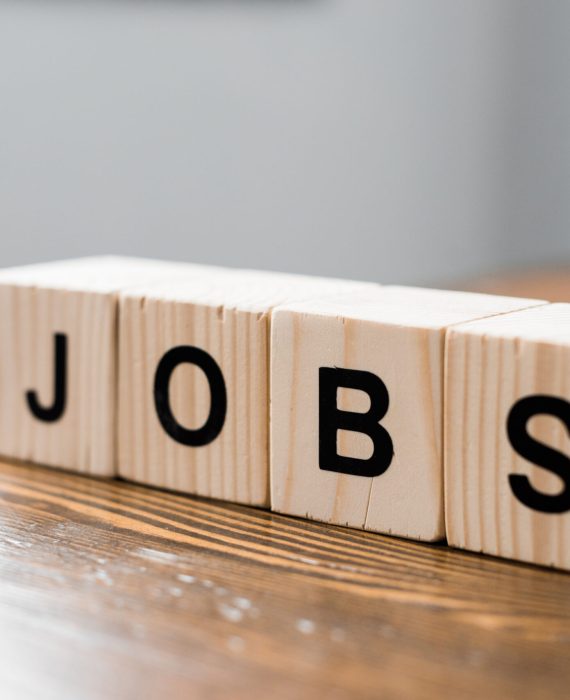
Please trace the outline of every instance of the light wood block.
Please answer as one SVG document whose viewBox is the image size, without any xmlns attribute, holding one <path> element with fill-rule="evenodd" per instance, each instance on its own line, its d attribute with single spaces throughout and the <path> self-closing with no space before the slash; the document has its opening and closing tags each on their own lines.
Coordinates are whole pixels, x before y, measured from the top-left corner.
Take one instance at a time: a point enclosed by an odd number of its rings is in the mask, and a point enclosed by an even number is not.
<svg viewBox="0 0 570 700">
<path fill-rule="evenodd" d="M 447 336 L 447 353 L 445 428 L 446 434 L 445 468 L 447 537 L 453 546 L 533 563 L 570 569 L 570 304 L 553 304 L 454 327 Z"/>
<path fill-rule="evenodd" d="M 115 469 L 116 413 L 116 374 L 118 290 L 127 286 L 182 273 L 190 267 L 157 261 L 107 257 L 95 257 L 0 270 L 0 455 L 97 475 L 114 475 Z"/>
<path fill-rule="evenodd" d="M 384 286 L 357 300 L 317 301 L 284 305 L 274 310 L 272 328 L 271 383 L 271 498 L 272 510 L 302 517 L 428 541 L 444 538 L 443 483 L 443 367 L 445 330 L 453 324 L 529 306 L 540 302 L 475 294 Z M 324 389 L 335 376 L 345 381 L 336 368 L 372 373 L 376 380 L 367 375 L 353 375 L 367 380 L 375 403 L 361 390 L 341 388 L 335 393 Z M 350 425 L 350 413 L 363 414 L 371 409 L 374 413 L 378 444 L 376 453 L 371 438 Z M 331 430 L 327 415 L 336 409 L 348 413 L 348 429 Z M 375 454 L 373 463 L 356 462 L 362 473 L 354 472 L 354 465 L 338 462 L 336 455 L 365 461 Z M 347 419 L 347 414 L 333 414 L 333 427 L 337 418 Z M 388 402 L 378 381 L 383 383 L 388 395 Z"/>
<path fill-rule="evenodd" d="M 274 306 L 288 300 L 314 298 L 325 294 L 353 293 L 376 286 L 371 284 L 248 271 L 227 271 L 206 279 L 146 285 L 128 291 L 121 298 L 119 415 L 119 472 L 122 477 L 155 486 L 237 502 L 265 506 L 269 503 L 268 405 L 269 335 L 271 311 Z M 214 387 L 209 384 L 208 376 L 213 377 Z"/>
</svg>

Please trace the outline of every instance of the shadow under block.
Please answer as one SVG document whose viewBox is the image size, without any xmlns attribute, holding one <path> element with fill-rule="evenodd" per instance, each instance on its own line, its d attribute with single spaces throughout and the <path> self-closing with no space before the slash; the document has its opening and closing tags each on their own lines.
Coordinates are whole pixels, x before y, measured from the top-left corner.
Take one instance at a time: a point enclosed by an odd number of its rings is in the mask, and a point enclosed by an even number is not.
<svg viewBox="0 0 570 700">
<path fill-rule="evenodd" d="M 119 472 L 122 477 L 149 485 L 236 502 L 264 506 L 269 505 L 269 386 L 269 336 L 271 309 L 287 300 L 314 298 L 320 295 L 357 292 L 377 285 L 262 272 L 229 271 L 207 280 L 149 285 L 130 290 L 121 297 L 119 412 Z"/>
<path fill-rule="evenodd" d="M 445 466 L 447 537 L 452 546 L 533 563 L 570 569 L 570 304 L 553 304 L 454 327 L 447 336 L 446 402 L 445 419 L 446 443 Z"/>
<path fill-rule="evenodd" d="M 0 455 L 90 474 L 110 476 L 115 474 L 116 410 L 116 373 L 118 290 L 133 284 L 163 278 L 172 274 L 192 274 L 193 267 L 142 259 L 95 257 L 0 270 Z"/>
<path fill-rule="evenodd" d="M 444 538 L 443 479 L 443 386 L 445 330 L 451 325 L 471 319 L 527 307 L 540 302 L 467 293 L 384 286 L 360 301 L 312 302 L 284 305 L 274 310 L 272 326 L 271 389 L 271 507 L 276 512 L 428 541 L 436 541 Z"/>
</svg>

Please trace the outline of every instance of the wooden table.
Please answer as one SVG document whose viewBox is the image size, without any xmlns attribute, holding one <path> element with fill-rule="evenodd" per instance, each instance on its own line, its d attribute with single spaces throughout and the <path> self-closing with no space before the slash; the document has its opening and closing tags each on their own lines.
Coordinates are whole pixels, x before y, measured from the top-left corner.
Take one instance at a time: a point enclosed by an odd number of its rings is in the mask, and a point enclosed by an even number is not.
<svg viewBox="0 0 570 700">
<path fill-rule="evenodd" d="M 3 696 L 40 698 L 262 697 L 275 698 L 330 697 L 510 697 L 515 698 L 568 697 L 570 682 L 570 576 L 431 546 L 291 519 L 248 508 L 182 497 L 120 482 L 105 482 L 28 466 L 0 464 L 0 609 L 1 647 L 0 686 Z"/>
<path fill-rule="evenodd" d="M 459 289 L 477 291 L 493 294 L 505 295 L 544 299 L 553 302 L 570 302 L 570 267 L 559 266 L 546 269 L 542 268 L 501 274 L 496 273 L 475 279 L 468 283 L 463 282 L 453 288 Z"/>
<path fill-rule="evenodd" d="M 244 507 L 174 495 L 120 482 L 104 482 L 31 466 L 0 463 L 0 697 L 68 700 L 126 698 L 355 698 L 561 698 L 570 696 L 570 575 L 452 550 L 302 521 Z"/>
</svg>

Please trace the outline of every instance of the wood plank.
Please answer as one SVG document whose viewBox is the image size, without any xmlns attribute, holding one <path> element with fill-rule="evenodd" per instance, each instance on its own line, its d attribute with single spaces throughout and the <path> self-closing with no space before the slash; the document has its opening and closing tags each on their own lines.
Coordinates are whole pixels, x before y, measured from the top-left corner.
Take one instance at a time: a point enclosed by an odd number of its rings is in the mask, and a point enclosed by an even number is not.
<svg viewBox="0 0 570 700">
<path fill-rule="evenodd" d="M 446 406 L 445 416 L 446 444 L 445 465 L 447 534 L 449 542 L 455 546 L 525 561 L 570 569 L 570 430 L 570 304 L 555 304 L 457 326 L 449 331 L 447 342 Z M 553 472 L 560 461 L 560 477 Z M 557 451 L 544 453 L 542 445 Z M 569 491 L 565 504 L 561 495 Z M 539 463 L 533 463 L 536 452 Z"/>
<path fill-rule="evenodd" d="M 272 509 L 278 512 L 429 541 L 441 540 L 445 535 L 443 500 L 443 357 L 445 329 L 458 322 L 543 303 L 533 300 L 401 287 L 381 287 L 358 299 L 324 300 L 283 305 L 274 310 L 272 336 L 271 431 Z M 389 397 L 373 419 L 389 437 L 376 447 L 377 471 L 361 473 L 336 465 L 336 456 L 356 458 L 362 470 L 374 451 L 371 439 L 357 429 L 339 430 L 336 436 L 335 455 L 323 455 L 323 431 L 319 428 L 323 413 L 330 410 L 335 397 L 323 401 L 322 372 L 369 373 Z M 378 387 L 366 397 L 365 392 L 350 390 L 336 393 L 338 410 L 361 415 L 371 409 L 371 396 L 381 396 Z"/>
<path fill-rule="evenodd" d="M 298 520 L 250 508 L 178 496 L 121 482 L 103 481 L 34 467 L 1 463 L 0 468 L 0 683 L 4 697 L 102 700 L 138 697 L 251 698 L 252 694 L 274 698 L 349 698 L 418 699 L 510 697 L 526 700 L 566 696 L 570 681 L 570 576 L 561 573 L 429 545 Z"/>
</svg>

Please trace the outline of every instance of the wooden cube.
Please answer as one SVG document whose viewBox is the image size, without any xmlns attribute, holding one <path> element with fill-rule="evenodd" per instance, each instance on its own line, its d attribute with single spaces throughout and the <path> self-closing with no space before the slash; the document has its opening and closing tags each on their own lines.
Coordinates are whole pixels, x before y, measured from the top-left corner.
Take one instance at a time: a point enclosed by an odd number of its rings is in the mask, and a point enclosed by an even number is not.
<svg viewBox="0 0 570 700">
<path fill-rule="evenodd" d="M 287 300 L 304 299 L 371 288 L 375 285 L 271 273 L 247 271 L 226 271 L 207 279 L 180 281 L 142 286 L 130 290 L 121 297 L 119 421 L 119 472 L 122 477 L 155 486 L 237 502 L 265 506 L 269 504 L 268 399 L 270 313 L 274 306 Z"/>
<path fill-rule="evenodd" d="M 384 286 L 359 299 L 318 301 L 284 305 L 274 310 L 272 326 L 271 372 L 271 503 L 273 511 L 427 541 L 436 541 L 444 538 L 443 483 L 443 382 L 445 328 L 460 322 L 529 306 L 533 301 L 474 294 Z"/>
<path fill-rule="evenodd" d="M 118 309 L 118 290 L 127 286 L 182 273 L 188 266 L 146 260 L 106 257 L 95 257 L 0 270 L 0 455 L 97 475 L 115 474 L 117 313 Z"/>
<path fill-rule="evenodd" d="M 447 341 L 445 432 L 446 436 L 445 465 L 446 526 L 448 539 L 453 546 L 533 563 L 570 569 L 570 304 L 553 304 L 457 326 L 449 331 Z"/>
</svg>

